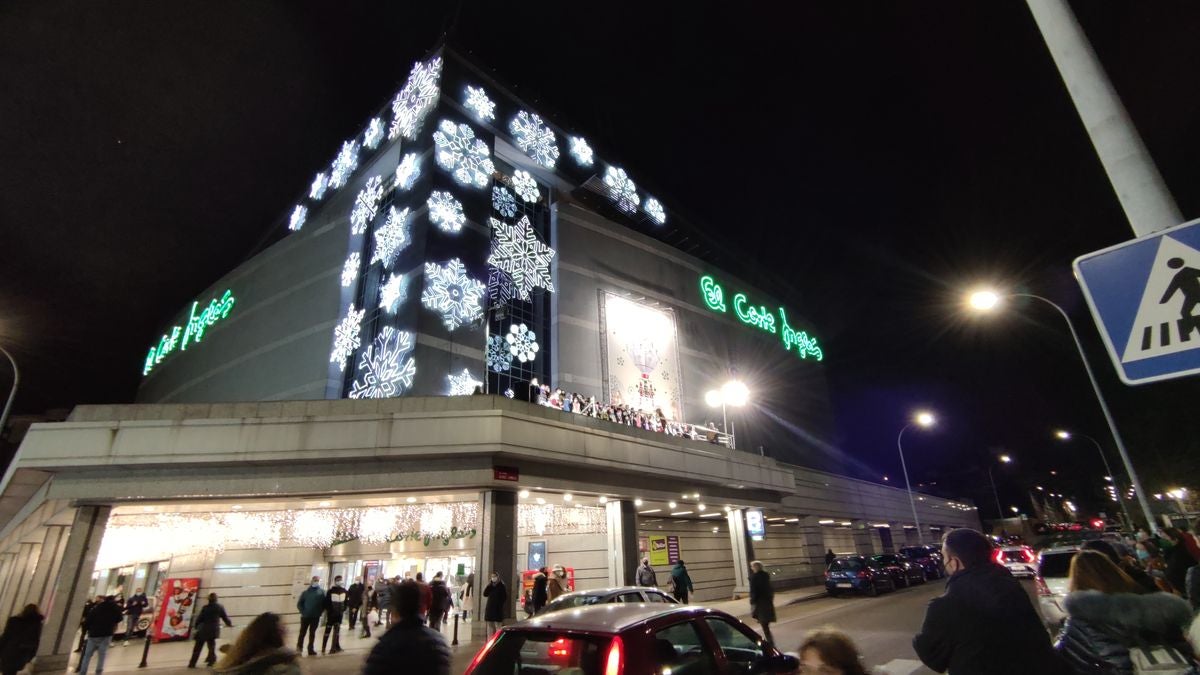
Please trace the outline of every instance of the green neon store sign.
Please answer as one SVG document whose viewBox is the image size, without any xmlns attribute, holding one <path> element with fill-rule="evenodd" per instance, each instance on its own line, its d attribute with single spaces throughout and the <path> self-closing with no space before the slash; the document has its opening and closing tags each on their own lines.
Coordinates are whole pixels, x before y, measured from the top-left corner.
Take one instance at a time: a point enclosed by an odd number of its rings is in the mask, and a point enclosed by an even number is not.
<svg viewBox="0 0 1200 675">
<path fill-rule="evenodd" d="M 809 336 L 806 332 L 793 329 L 788 323 L 785 308 L 779 307 L 776 312 L 769 311 L 765 305 L 756 305 L 751 302 L 746 294 L 739 292 L 733 296 L 731 302 L 734 313 L 741 322 L 772 334 L 780 335 L 786 350 L 792 351 L 794 347 L 797 354 L 802 360 L 811 357 L 818 361 L 823 360 L 823 352 L 816 337 Z M 705 275 L 700 278 L 701 297 L 704 303 L 711 311 L 727 313 L 728 309 L 723 288 L 712 276 Z"/>
<path fill-rule="evenodd" d="M 184 326 L 174 326 L 169 333 L 163 335 L 157 344 L 150 348 L 144 363 L 143 376 L 148 375 L 154 367 L 175 350 L 186 350 L 190 343 L 199 343 L 203 338 L 205 331 L 220 320 L 227 318 L 235 303 L 231 290 L 226 290 L 220 298 L 211 300 L 207 307 L 197 313 L 199 305 L 198 301 L 193 302 L 188 320 Z"/>
</svg>

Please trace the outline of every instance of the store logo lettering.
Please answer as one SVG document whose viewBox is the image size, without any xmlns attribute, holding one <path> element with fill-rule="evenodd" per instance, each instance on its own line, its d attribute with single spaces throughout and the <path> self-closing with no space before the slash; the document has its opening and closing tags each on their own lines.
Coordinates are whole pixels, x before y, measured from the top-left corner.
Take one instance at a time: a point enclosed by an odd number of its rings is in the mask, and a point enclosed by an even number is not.
<svg viewBox="0 0 1200 675">
<path fill-rule="evenodd" d="M 745 293 L 738 293 L 733 296 L 734 312 L 741 322 L 772 334 L 782 333 L 781 338 L 786 350 L 795 351 L 798 356 L 805 359 L 811 357 L 818 361 L 823 360 L 823 352 L 816 337 L 810 336 L 807 332 L 794 329 L 788 323 L 785 308 L 778 308 L 778 322 L 775 313 L 768 311 L 765 305 L 753 305 Z M 711 276 L 705 275 L 700 278 L 701 299 L 710 310 L 723 313 L 727 312 L 723 287 Z"/>
<path fill-rule="evenodd" d="M 220 298 L 211 300 L 207 307 L 197 314 L 198 301 L 193 302 L 188 320 L 184 326 L 174 326 L 169 333 L 162 336 L 158 344 L 150 348 L 144 363 L 143 374 L 145 376 L 168 355 L 177 349 L 186 350 L 190 343 L 200 343 L 206 330 L 219 321 L 228 317 L 236 301 L 230 290 L 226 290 Z"/>
</svg>

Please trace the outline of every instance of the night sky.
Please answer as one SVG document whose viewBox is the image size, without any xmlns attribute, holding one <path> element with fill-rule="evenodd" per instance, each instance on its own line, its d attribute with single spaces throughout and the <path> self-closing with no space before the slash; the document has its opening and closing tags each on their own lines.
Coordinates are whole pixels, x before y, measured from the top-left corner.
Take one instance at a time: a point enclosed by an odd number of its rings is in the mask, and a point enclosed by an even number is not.
<svg viewBox="0 0 1200 675">
<path fill-rule="evenodd" d="M 15 353 L 24 373 L 16 413 L 133 399 L 145 351 L 167 319 L 261 244 L 339 145 L 394 93 L 412 65 L 450 31 L 450 40 L 556 123 L 585 135 L 679 216 L 727 245 L 741 274 L 784 277 L 793 289 L 785 301 L 803 313 L 824 344 L 836 429 L 825 441 L 845 453 L 847 470 L 873 480 L 900 479 L 894 437 L 913 408 L 929 406 L 944 420 L 936 431 L 905 434 L 913 481 L 936 481 L 944 493 L 975 498 L 986 518 L 995 511 L 984 468 L 1002 450 L 1018 460 L 997 472 L 1002 501 L 1029 510 L 1025 492 L 1035 481 L 1102 508 L 1094 447 L 1054 442 L 1050 430 L 1064 425 L 1112 443 L 1062 320 L 1048 308 L 1017 304 L 985 321 L 963 316 L 961 291 L 985 280 L 1048 296 L 1065 306 L 1080 328 L 1149 492 L 1177 483 L 1200 487 L 1198 379 L 1130 388 L 1117 381 L 1070 271 L 1073 258 L 1133 236 L 1024 2 L 803 3 L 783 15 L 780 5 L 736 5 L 746 12 L 683 12 L 677 3 L 588 4 L 412 3 L 31 2 L 5 3 L 0 16 L 0 341 Z M 1075 9 L 1187 219 L 1200 216 L 1200 6 L 1193 2 L 1077 2 Z"/>
</svg>

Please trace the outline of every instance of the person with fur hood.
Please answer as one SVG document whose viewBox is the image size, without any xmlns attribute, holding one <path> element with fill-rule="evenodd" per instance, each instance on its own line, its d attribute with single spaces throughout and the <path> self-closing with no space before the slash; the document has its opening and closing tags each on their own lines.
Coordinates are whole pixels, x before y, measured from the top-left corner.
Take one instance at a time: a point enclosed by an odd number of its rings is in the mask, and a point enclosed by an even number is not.
<svg viewBox="0 0 1200 675">
<path fill-rule="evenodd" d="M 280 615 L 268 612 L 260 615 L 251 622 L 228 650 L 223 649 L 225 656 L 215 667 L 215 675 L 301 675 L 301 671 L 297 658 L 299 654 L 285 647 L 285 630 Z"/>
<path fill-rule="evenodd" d="M 1129 576 L 1098 551 L 1082 550 L 1071 560 L 1069 590 L 1064 602 L 1067 618 L 1054 646 L 1076 673 L 1115 675 L 1128 675 L 1134 672 L 1129 649 L 1141 646 L 1167 646 L 1175 648 L 1186 658 L 1192 658 L 1192 651 L 1184 635 L 1193 617 L 1188 603 L 1175 595 L 1162 592 L 1147 593 Z"/>
</svg>

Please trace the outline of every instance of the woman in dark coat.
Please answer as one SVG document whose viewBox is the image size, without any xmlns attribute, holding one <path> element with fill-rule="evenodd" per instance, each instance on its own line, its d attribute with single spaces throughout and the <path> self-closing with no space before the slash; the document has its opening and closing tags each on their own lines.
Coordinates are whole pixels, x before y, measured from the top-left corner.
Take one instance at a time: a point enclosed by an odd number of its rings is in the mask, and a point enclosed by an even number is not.
<svg viewBox="0 0 1200 675">
<path fill-rule="evenodd" d="M 508 601 L 508 594 L 506 586 L 494 571 L 490 576 L 489 584 L 484 588 L 482 593 L 485 598 L 484 619 L 489 639 L 501 627 L 505 617 L 506 611 L 505 607 Z"/>
<path fill-rule="evenodd" d="M 215 642 L 220 634 L 220 623 L 223 621 L 227 627 L 232 627 L 232 623 L 222 605 L 217 602 L 218 598 L 217 593 L 209 593 L 208 598 L 208 604 L 200 610 L 196 620 L 194 636 L 195 643 L 188 667 L 195 669 L 202 647 L 207 645 L 208 651 L 205 663 L 210 666 L 216 663 Z"/>
<path fill-rule="evenodd" d="M 768 642 L 775 643 L 769 628 L 769 624 L 777 620 L 773 600 L 773 590 L 771 586 L 770 575 L 765 571 L 761 562 L 754 560 L 751 564 L 751 576 L 749 581 L 750 601 L 753 616 L 761 625 L 763 634 Z"/>
<path fill-rule="evenodd" d="M 3 632 L 0 636 L 0 672 L 4 675 L 14 675 L 24 668 L 36 655 L 44 618 L 35 604 L 28 604 L 21 613 L 8 619 Z"/>
<path fill-rule="evenodd" d="M 1197 564 L 1196 560 L 1189 551 L 1183 539 L 1186 535 L 1176 528 L 1171 527 L 1163 530 L 1164 536 L 1171 542 L 1172 546 L 1165 554 L 1166 568 L 1166 579 L 1171 585 L 1173 590 L 1178 594 L 1183 595 L 1186 590 L 1186 575 L 1189 568 Z"/>
</svg>

